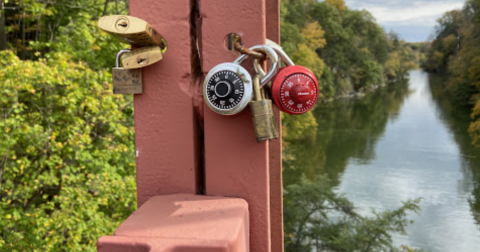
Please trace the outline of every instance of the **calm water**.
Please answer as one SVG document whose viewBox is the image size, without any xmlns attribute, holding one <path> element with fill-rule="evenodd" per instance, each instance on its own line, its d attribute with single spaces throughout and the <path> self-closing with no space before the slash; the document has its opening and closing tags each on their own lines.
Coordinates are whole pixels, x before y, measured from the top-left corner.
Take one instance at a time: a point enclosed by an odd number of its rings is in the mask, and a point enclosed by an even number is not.
<svg viewBox="0 0 480 252">
<path fill-rule="evenodd" d="M 372 208 L 378 210 L 393 209 L 399 207 L 404 200 L 422 197 L 421 212 L 408 217 L 416 222 L 407 228 L 408 236 L 398 235 L 394 237 L 395 244 L 435 251 L 480 251 L 480 150 L 471 146 L 467 131 L 469 119 L 468 111 L 452 107 L 442 88 L 443 77 L 432 76 L 420 71 L 412 71 L 408 82 L 396 84 L 390 87 L 380 89 L 359 100 L 344 100 L 321 106 L 314 112 L 318 123 L 316 137 L 310 140 L 292 143 L 291 151 L 297 158 L 293 161 L 287 162 L 283 180 L 286 185 L 295 183 L 301 173 L 306 174 L 326 173 L 336 184 L 335 190 L 346 195 L 356 206 L 360 213 L 368 215 Z"/>
</svg>

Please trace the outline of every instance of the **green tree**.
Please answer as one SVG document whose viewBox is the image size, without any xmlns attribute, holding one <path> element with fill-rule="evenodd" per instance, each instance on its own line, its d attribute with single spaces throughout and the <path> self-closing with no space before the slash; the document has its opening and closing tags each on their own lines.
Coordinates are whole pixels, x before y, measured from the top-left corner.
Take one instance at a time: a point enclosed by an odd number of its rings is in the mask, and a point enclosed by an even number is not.
<svg viewBox="0 0 480 252">
<path fill-rule="evenodd" d="M 6 50 L 8 46 L 6 38 L 5 19 L 5 14 L 3 8 L 0 11 L 0 51 L 5 50 Z M 0 6 L 4 6 L 4 0 L 0 0 Z"/>
<path fill-rule="evenodd" d="M 67 52 L 75 62 L 88 62 L 90 68 L 96 69 L 111 68 L 114 63 L 115 55 L 119 50 L 128 46 L 119 43 L 105 33 L 100 31 L 97 27 L 98 18 L 106 14 L 128 14 L 128 0 L 74 0 L 54 0 L 45 2 L 36 0 L 9 0 L 8 5 L 9 9 L 4 11 L 6 16 L 10 21 L 6 23 L 7 31 L 7 38 L 16 54 L 23 59 L 36 59 L 42 56 L 48 57 L 49 53 L 62 52 Z"/>
<path fill-rule="evenodd" d="M 467 0 L 462 10 L 456 10 L 445 13 L 438 21 L 434 35 L 434 39 L 431 44 L 424 67 L 427 71 L 445 73 L 449 75 L 449 80 L 445 87 L 450 95 L 455 104 L 472 109 L 472 123 L 469 130 L 473 138 L 473 142 L 480 146 L 479 138 L 480 132 L 479 104 L 480 94 L 480 36 L 479 38 L 480 28 L 478 25 L 480 21 L 480 0 Z"/>
<path fill-rule="evenodd" d="M 364 91 L 370 88 L 385 84 L 387 79 L 392 81 L 406 76 L 403 69 L 407 69 L 406 72 L 417 65 L 411 62 L 415 58 L 404 56 L 408 49 L 405 42 L 400 43 L 399 37 L 393 38 L 389 37 L 369 12 L 364 10 L 360 11 L 348 9 L 343 0 L 332 0 L 320 2 L 305 0 L 292 2 L 288 0 L 281 0 L 281 14 L 282 43 L 288 54 L 294 55 L 299 64 L 311 63 L 306 66 L 314 69 L 322 84 L 321 94 L 326 98 L 338 95 L 348 94 L 354 91 Z M 397 52 L 398 69 L 392 70 L 384 70 L 393 50 Z M 320 61 L 312 55 L 313 50 L 324 63 L 323 67 L 319 65 Z M 307 45 L 310 50 L 304 47 L 300 45 Z M 393 66 L 392 62 L 389 62 L 389 67 Z M 397 42 L 391 42 L 394 38 Z"/>
<path fill-rule="evenodd" d="M 109 234 L 136 209 L 134 145 L 131 98 L 111 95 L 108 87 L 112 77 L 109 71 L 92 70 L 82 63 L 73 63 L 68 54 L 64 53 L 51 54 L 51 58 L 37 61 L 22 61 L 10 51 L 0 52 L 0 108 L 1 114 L 0 127 L 2 131 L 0 142 L 0 235 L 0 251 L 95 251 L 96 240 L 103 235 Z"/>
<path fill-rule="evenodd" d="M 16 1 L 10 0 L 4 13 L 8 20 L 5 25 L 10 48 L 24 60 L 21 60 L 8 50 L 0 54 L 0 109 L 1 113 L 0 126 L 3 130 L 0 140 L 0 235 L 0 251 L 96 251 L 95 246 L 97 238 L 110 233 L 136 209 L 133 112 L 132 97 L 112 96 L 110 91 L 111 71 L 117 51 L 126 47 L 98 30 L 95 23 L 101 15 L 126 12 L 129 3 L 125 0 L 107 1 L 69 1 L 59 0 L 44 2 L 33 0 Z"/>
<path fill-rule="evenodd" d="M 409 211 L 417 212 L 421 210 L 418 206 L 420 199 L 407 201 L 398 209 L 385 211 L 380 213 L 373 211 L 372 217 L 364 217 L 357 213 L 353 204 L 344 197 L 335 194 L 331 189 L 331 181 L 324 176 L 319 176 L 312 180 L 302 177 L 299 183 L 287 186 L 284 190 L 285 245 L 286 251 L 310 251 L 314 248 L 319 251 L 405 251 L 392 245 L 392 233 L 406 234 L 405 227 L 412 222 L 405 217 Z"/>
</svg>

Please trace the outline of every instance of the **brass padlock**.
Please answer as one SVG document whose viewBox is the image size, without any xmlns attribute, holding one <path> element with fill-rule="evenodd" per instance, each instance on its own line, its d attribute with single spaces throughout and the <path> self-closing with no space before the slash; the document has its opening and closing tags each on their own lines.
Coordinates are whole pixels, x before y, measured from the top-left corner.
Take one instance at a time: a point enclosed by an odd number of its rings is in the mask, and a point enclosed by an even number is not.
<svg viewBox="0 0 480 252">
<path fill-rule="evenodd" d="M 122 64 L 125 69 L 133 69 L 145 67 L 153 64 L 163 59 L 163 51 L 157 46 L 151 46 L 149 47 L 143 47 L 124 54 L 122 57 Z"/>
<path fill-rule="evenodd" d="M 256 138 L 259 143 L 264 140 L 278 139 L 279 135 L 276 120 L 273 110 L 272 104 L 272 100 L 266 99 L 260 88 L 260 77 L 257 73 L 253 80 L 254 100 L 249 103 L 252 115 L 252 119 L 254 127 Z"/>
<path fill-rule="evenodd" d="M 117 54 L 116 61 L 116 67 L 112 68 L 113 88 L 113 94 L 143 94 L 143 90 L 142 69 L 126 69 L 119 66 L 120 58 L 123 54 L 130 52 L 130 50 L 122 50 Z"/>
<path fill-rule="evenodd" d="M 105 16 L 100 18 L 98 22 L 98 27 L 104 31 L 108 33 L 117 39 L 121 42 L 133 45 L 142 47 L 147 46 L 161 46 L 163 50 L 165 46 L 162 36 L 149 24 L 145 21 L 141 19 L 135 17 L 122 15 L 112 15 L 110 16 Z"/>
</svg>

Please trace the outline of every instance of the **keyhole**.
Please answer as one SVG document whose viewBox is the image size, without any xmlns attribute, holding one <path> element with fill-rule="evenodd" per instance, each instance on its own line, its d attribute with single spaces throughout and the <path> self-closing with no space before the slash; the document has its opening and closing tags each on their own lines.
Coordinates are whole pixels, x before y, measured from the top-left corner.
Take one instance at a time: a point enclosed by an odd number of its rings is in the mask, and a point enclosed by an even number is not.
<svg viewBox="0 0 480 252">
<path fill-rule="evenodd" d="M 146 59 L 144 58 L 142 58 L 138 61 L 136 62 L 139 64 L 143 64 Z"/>
<path fill-rule="evenodd" d="M 137 60 L 138 65 L 143 65 L 148 64 L 148 57 L 146 57 L 141 55 L 139 56 L 138 56 L 136 60 Z"/>
<path fill-rule="evenodd" d="M 115 24 L 115 28 L 119 31 L 123 32 L 127 30 L 129 26 L 129 22 L 127 18 L 122 17 L 118 19 Z"/>
</svg>

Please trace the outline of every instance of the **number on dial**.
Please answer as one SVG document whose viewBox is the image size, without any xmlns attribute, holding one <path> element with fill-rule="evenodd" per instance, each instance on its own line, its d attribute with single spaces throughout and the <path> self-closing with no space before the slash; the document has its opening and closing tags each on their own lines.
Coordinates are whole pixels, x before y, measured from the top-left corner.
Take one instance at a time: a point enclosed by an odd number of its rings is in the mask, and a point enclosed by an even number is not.
<svg viewBox="0 0 480 252">
<path fill-rule="evenodd" d="M 227 70 L 216 72 L 209 80 L 206 89 L 206 95 L 209 102 L 215 107 L 219 109 L 230 109 L 236 107 L 242 99 L 244 95 L 245 87 L 242 79 L 234 72 Z"/>
</svg>

